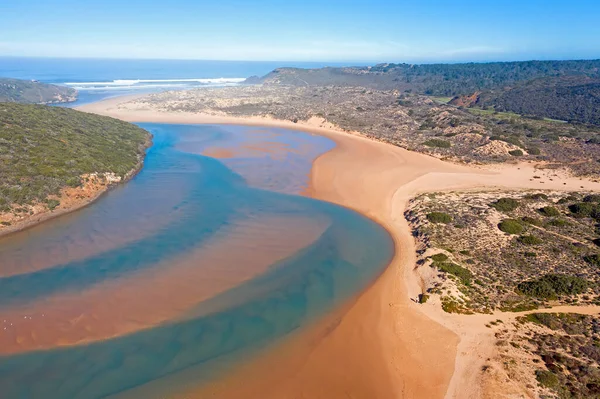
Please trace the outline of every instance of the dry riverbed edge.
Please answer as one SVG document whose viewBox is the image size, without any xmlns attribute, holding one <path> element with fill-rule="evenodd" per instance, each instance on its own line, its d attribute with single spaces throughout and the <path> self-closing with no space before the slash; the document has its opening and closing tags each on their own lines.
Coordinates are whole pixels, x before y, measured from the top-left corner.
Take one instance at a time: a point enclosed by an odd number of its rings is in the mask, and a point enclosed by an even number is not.
<svg viewBox="0 0 600 399">
<path fill-rule="evenodd" d="M 482 373 L 483 365 L 493 357 L 495 349 L 493 331 L 484 325 L 499 318 L 513 318 L 519 314 L 469 315 L 452 315 L 444 313 L 434 300 L 421 306 L 413 301 L 423 290 L 414 268 L 416 261 L 415 243 L 404 214 L 409 199 L 421 193 L 489 188 L 508 189 L 550 189 L 564 191 L 600 191 L 600 184 L 551 171 L 539 171 L 532 165 L 484 167 L 473 168 L 441 161 L 435 158 L 364 138 L 357 133 L 341 132 L 318 118 L 296 123 L 263 118 L 236 118 L 220 115 L 128 109 L 126 102 L 130 99 L 118 98 L 84 106 L 80 110 L 106 115 L 129 121 L 201 124 L 234 124 L 284 127 L 322 135 L 336 142 L 336 147 L 316 160 L 312 169 L 310 195 L 354 209 L 377 221 L 390 231 L 396 243 L 396 254 L 390 265 L 378 280 L 348 307 L 331 330 L 310 345 L 310 350 L 279 383 L 260 384 L 260 373 L 254 372 L 243 392 L 257 395 L 259 388 L 269 388 L 260 392 L 260 397 L 346 397 L 350 393 L 356 397 L 457 398 L 495 397 L 519 392 L 519 387 L 507 387 L 496 373 Z M 240 389 L 223 388 L 218 391 L 224 397 L 241 393 Z M 597 308 L 576 309 L 570 307 L 566 310 L 598 313 Z M 272 378 L 272 371 L 265 368 L 264 379 Z M 484 377 L 495 376 L 495 381 L 481 381 Z M 336 371 L 340 364 L 344 364 L 344 373 Z"/>
</svg>

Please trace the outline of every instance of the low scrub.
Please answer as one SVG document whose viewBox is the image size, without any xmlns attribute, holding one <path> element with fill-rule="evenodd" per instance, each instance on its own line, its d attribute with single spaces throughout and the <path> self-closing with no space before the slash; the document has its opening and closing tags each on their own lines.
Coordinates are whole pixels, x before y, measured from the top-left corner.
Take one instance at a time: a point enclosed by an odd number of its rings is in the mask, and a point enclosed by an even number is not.
<svg viewBox="0 0 600 399">
<path fill-rule="evenodd" d="M 524 229 L 523 225 L 516 220 L 512 219 L 504 219 L 498 224 L 498 228 L 502 231 L 509 234 L 518 234 L 522 233 Z"/>
<path fill-rule="evenodd" d="M 437 148 L 449 148 L 451 147 L 451 143 L 447 141 L 439 139 L 432 139 L 428 140 L 423 143 L 425 146 Z"/>
<path fill-rule="evenodd" d="M 531 235 L 526 235 L 518 237 L 518 242 L 524 245 L 538 245 L 542 243 L 543 241 L 539 238 L 535 236 Z"/>
<path fill-rule="evenodd" d="M 451 216 L 449 214 L 441 212 L 432 212 L 426 215 L 426 217 L 429 222 L 436 223 L 441 223 L 445 224 L 449 223 L 453 220 Z"/>
<path fill-rule="evenodd" d="M 552 300 L 562 295 L 577 295 L 586 291 L 588 287 L 588 281 L 580 277 L 557 274 L 547 274 L 535 280 L 525 281 L 518 284 L 517 288 L 518 292 L 524 295 L 546 300 Z"/>
<path fill-rule="evenodd" d="M 519 207 L 520 203 L 516 200 L 512 198 L 501 198 L 489 205 L 492 207 L 497 210 L 501 212 L 509 212 L 513 211 Z"/>
<path fill-rule="evenodd" d="M 543 215 L 549 217 L 556 217 L 561 215 L 560 211 L 556 208 L 552 206 L 546 206 L 541 208 L 537 211 Z"/>
<path fill-rule="evenodd" d="M 470 285 L 473 277 L 471 271 L 457 264 L 450 262 L 444 262 L 440 263 L 436 263 L 436 266 L 442 271 L 451 274 L 455 276 L 465 285 Z"/>
</svg>

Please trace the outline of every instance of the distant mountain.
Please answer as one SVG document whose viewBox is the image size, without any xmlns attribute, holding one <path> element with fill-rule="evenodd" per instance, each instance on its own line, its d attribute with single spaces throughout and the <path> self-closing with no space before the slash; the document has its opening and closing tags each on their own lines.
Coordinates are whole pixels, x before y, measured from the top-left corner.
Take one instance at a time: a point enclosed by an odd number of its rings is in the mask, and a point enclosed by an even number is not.
<svg viewBox="0 0 600 399">
<path fill-rule="evenodd" d="M 587 123 L 600 125 L 600 79 L 583 76 L 562 76 L 536 79 L 510 87 L 494 90 L 474 93 L 470 96 L 455 97 L 450 103 L 455 105 L 471 107 L 492 108 L 497 111 L 512 112 L 524 115 L 550 118 L 572 122 Z"/>
<path fill-rule="evenodd" d="M 259 79 L 253 78 L 249 83 L 279 84 L 297 86 L 320 86 L 329 85 L 370 87 L 376 89 L 395 89 L 436 96 L 454 96 L 471 94 L 476 91 L 496 89 L 539 78 L 575 75 L 600 79 L 600 60 L 579 60 L 577 61 L 535 61 L 455 64 L 424 64 L 420 65 L 387 63 L 373 66 L 309 69 L 291 68 L 279 68 Z"/>
<path fill-rule="evenodd" d="M 29 80 L 23 80 L 8 78 L 0 78 L 0 102 L 13 102 L 35 104 L 44 104 L 59 103 L 75 101 L 77 97 L 77 91 L 71 88 L 42 83 Z"/>
</svg>

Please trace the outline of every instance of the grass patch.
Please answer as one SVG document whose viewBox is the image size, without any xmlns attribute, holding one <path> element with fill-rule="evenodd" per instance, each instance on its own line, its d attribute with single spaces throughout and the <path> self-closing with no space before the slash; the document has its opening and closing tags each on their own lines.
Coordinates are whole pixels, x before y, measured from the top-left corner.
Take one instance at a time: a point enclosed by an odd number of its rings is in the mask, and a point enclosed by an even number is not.
<svg viewBox="0 0 600 399">
<path fill-rule="evenodd" d="M 525 245 L 538 245 L 542 243 L 543 241 L 539 238 L 535 236 L 531 235 L 524 235 L 519 237 L 518 237 L 517 241 L 522 244 Z"/>
<path fill-rule="evenodd" d="M 443 272 L 451 274 L 455 276 L 465 285 L 470 285 L 473 277 L 471 271 L 461 266 L 451 262 L 444 262 L 440 263 L 436 263 L 436 266 Z"/>
<path fill-rule="evenodd" d="M 560 211 L 556 208 L 552 206 L 546 206 L 539 209 L 538 212 L 543 215 L 549 217 L 556 217 L 561 215 Z"/>
</svg>

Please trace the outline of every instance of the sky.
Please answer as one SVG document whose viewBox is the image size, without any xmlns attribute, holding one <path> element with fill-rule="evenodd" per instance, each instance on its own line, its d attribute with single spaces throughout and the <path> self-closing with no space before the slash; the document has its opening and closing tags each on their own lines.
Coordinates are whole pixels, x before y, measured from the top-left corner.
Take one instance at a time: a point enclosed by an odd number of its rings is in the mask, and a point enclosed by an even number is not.
<svg viewBox="0 0 600 399">
<path fill-rule="evenodd" d="M 240 60 L 370 62 L 445 62 L 600 58 L 600 0 L 504 0 L 500 1 L 382 0 L 321 0 L 289 1 L 279 0 L 214 1 L 194 0 L 102 0 L 0 0 L 0 56 Z"/>
</svg>

